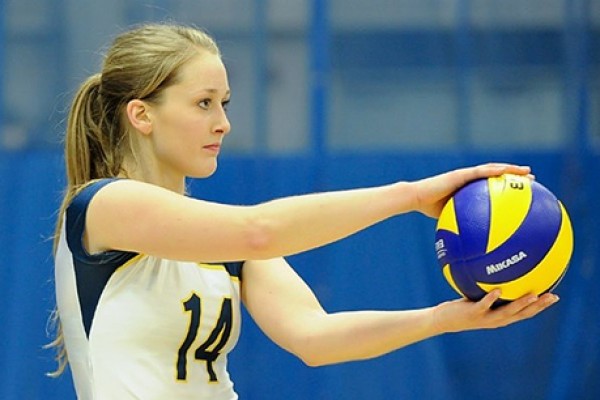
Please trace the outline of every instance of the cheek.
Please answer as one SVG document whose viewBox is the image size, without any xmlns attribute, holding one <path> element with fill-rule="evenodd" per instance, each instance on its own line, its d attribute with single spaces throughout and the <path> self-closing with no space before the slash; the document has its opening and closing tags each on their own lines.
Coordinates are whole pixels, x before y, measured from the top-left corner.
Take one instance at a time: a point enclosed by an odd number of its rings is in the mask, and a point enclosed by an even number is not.
<svg viewBox="0 0 600 400">
<path fill-rule="evenodd" d="M 154 143 L 156 155 L 163 165 L 167 165 L 180 171 L 185 175 L 195 177 L 206 177 L 212 174 L 216 169 L 216 161 L 215 157 L 206 157 L 202 146 L 207 144 L 205 139 L 208 135 L 202 121 L 198 119 L 180 117 L 179 119 L 174 118 L 168 121 L 164 121 L 160 126 L 157 125 L 155 131 L 156 135 Z"/>
<path fill-rule="evenodd" d="M 183 117 L 177 118 L 178 114 L 174 113 L 175 117 L 168 120 L 156 127 L 157 138 L 161 149 L 172 151 L 182 151 L 184 152 L 193 150 L 194 143 L 198 143 L 198 139 L 197 134 L 198 128 L 194 121 Z"/>
</svg>

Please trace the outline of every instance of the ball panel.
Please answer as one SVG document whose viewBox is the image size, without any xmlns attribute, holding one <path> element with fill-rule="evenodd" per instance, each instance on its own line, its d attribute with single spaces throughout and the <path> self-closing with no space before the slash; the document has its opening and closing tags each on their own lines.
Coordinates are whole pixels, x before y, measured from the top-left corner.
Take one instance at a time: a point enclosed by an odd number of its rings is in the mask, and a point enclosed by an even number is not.
<svg viewBox="0 0 600 400">
<path fill-rule="evenodd" d="M 472 182 L 466 185 L 454 195 L 454 205 L 458 227 L 458 231 L 462 242 L 462 250 L 461 257 L 464 259 L 470 259 L 484 253 L 487 246 L 487 241 L 489 229 L 490 208 L 489 193 L 487 180 L 483 179 Z"/>
<path fill-rule="evenodd" d="M 553 245 L 550 250 L 537 266 L 529 272 L 511 281 L 497 284 L 489 284 L 478 282 L 479 287 L 487 293 L 497 287 L 501 288 L 502 292 L 502 298 L 508 300 L 514 300 L 528 293 L 532 292 L 539 295 L 552 289 L 559 283 L 566 270 L 572 254 L 573 244 L 573 236 L 572 227 L 569 218 L 563 205 L 559 203 L 561 213 L 562 221 L 559 232 Z"/>
<path fill-rule="evenodd" d="M 442 229 L 458 235 L 458 227 L 457 223 L 453 197 L 444 206 L 438 220 L 437 225 L 437 230 Z"/>
<path fill-rule="evenodd" d="M 505 175 L 505 176 L 489 178 L 488 180 L 491 208 L 489 234 L 489 239 L 487 244 L 486 253 L 491 252 L 504 243 L 519 227 L 527 215 L 532 201 L 532 194 L 531 181 L 527 177 L 512 175 Z"/>
<path fill-rule="evenodd" d="M 447 264 L 443 266 L 442 271 L 445 278 L 452 288 L 458 293 L 464 297 L 465 296 L 466 296 L 458 287 L 455 282 L 452 275 L 451 269 L 449 264 Z"/>
<path fill-rule="evenodd" d="M 452 264 L 462 253 L 461 244 L 458 232 L 458 228 L 456 220 L 456 216 L 453 197 L 445 205 L 438 220 L 436 231 L 435 245 L 438 261 L 441 266 Z"/>
<path fill-rule="evenodd" d="M 462 296 L 472 300 L 478 300 L 485 296 L 486 292 L 481 287 L 476 284 L 476 282 L 470 274 L 468 269 L 458 260 L 456 263 L 448 265 L 448 268 L 443 272 L 446 279 L 455 290 Z"/>
<path fill-rule="evenodd" d="M 462 244 L 460 236 L 457 234 L 440 228 L 436 233 L 436 242 L 435 244 L 438 261 L 441 266 L 448 264 L 453 265 L 458 261 L 462 262 Z"/>
</svg>

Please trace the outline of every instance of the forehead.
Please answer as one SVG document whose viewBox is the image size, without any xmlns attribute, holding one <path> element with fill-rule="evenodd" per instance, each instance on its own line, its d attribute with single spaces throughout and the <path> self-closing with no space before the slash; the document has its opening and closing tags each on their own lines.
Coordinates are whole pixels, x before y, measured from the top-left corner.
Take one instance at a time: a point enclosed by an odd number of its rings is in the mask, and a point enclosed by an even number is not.
<svg viewBox="0 0 600 400">
<path fill-rule="evenodd" d="M 190 91 L 213 90 L 227 92 L 229 88 L 226 69 L 221 59 L 218 55 L 203 51 L 200 52 L 181 67 L 178 73 L 178 77 L 177 82 L 174 86 Z"/>
</svg>

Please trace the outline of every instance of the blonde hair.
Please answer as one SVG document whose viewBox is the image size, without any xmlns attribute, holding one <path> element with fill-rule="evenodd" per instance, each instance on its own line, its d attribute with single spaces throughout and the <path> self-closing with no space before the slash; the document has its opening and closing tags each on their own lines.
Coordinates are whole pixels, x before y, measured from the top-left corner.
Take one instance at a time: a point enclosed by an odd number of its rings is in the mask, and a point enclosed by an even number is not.
<svg viewBox="0 0 600 400">
<path fill-rule="evenodd" d="M 82 83 L 74 97 L 68 117 L 65 139 L 65 158 L 67 177 L 67 185 L 56 226 L 54 246 L 56 252 L 64 212 L 79 190 L 96 179 L 115 177 L 123 174 L 123 160 L 126 155 L 135 155 L 135 148 L 124 111 L 128 102 L 134 99 L 141 99 L 154 102 L 160 102 L 163 90 L 177 82 L 179 69 L 202 50 L 220 56 L 219 48 L 210 36 L 197 28 L 171 24 L 146 24 L 127 31 L 116 37 L 105 56 L 101 73 L 94 74 Z M 56 333 L 55 338 L 47 347 L 57 348 L 56 360 L 58 364 L 57 370 L 47 375 L 55 377 L 63 372 L 68 362 L 58 313 L 56 309 L 51 317 Z"/>
</svg>

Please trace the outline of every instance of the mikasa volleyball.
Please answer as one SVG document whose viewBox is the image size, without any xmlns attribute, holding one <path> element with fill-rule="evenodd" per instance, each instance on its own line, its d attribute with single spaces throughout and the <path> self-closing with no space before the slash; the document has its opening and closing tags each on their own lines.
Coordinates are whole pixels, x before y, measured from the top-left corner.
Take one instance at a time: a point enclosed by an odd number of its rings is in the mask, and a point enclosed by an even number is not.
<svg viewBox="0 0 600 400">
<path fill-rule="evenodd" d="M 443 209 L 436 227 L 435 248 L 440 266 L 447 281 L 459 294 L 472 300 L 478 300 L 495 288 L 500 288 L 503 294 L 496 305 L 511 301 L 529 293 L 541 294 L 553 290 L 565 274 L 573 251 L 573 233 L 571 223 L 565 207 L 546 187 L 529 177 L 505 174 L 501 176 L 482 179 L 469 183 L 454 194 Z"/>
</svg>

